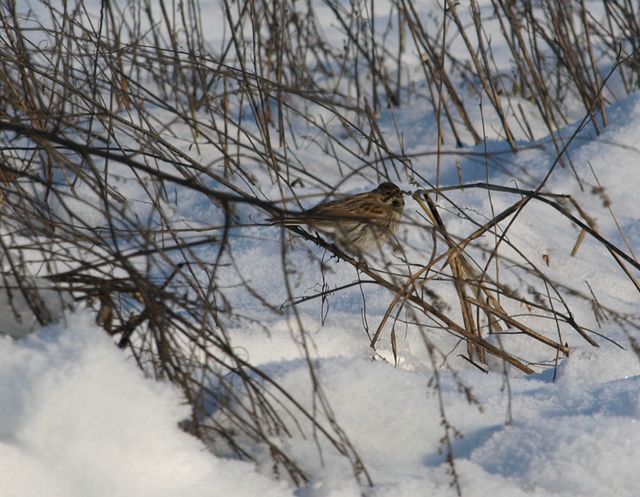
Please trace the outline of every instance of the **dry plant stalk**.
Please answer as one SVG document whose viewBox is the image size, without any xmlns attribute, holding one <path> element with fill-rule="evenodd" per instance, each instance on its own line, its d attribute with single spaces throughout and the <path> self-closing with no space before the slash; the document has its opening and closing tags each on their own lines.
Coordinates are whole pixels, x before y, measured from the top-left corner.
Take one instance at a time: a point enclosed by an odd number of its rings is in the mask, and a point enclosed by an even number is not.
<svg viewBox="0 0 640 497">
<path fill-rule="evenodd" d="M 486 273 L 482 273 L 475 268 L 464 251 L 466 246 L 474 239 L 480 237 L 498 222 L 514 212 L 519 204 L 510 207 L 485 226 L 460 242 L 455 242 L 448 233 L 436 208 L 428 193 L 417 191 L 413 196 L 447 244 L 447 250 L 420 270 L 410 275 L 402 290 L 397 291 L 371 341 L 371 346 L 374 348 L 394 307 L 401 306 L 408 299 L 415 301 L 414 291 L 429 281 L 423 275 L 442 259 L 451 271 L 451 280 L 458 297 L 458 303 L 463 322 L 462 326 L 456 325 L 448 319 L 443 324 L 448 330 L 460 334 L 466 341 L 469 361 L 485 364 L 487 353 L 507 361 L 524 372 L 530 373 L 534 371 L 520 362 L 516 357 L 486 341 L 481 332 L 483 325 L 475 316 L 481 316 L 474 309 L 479 310 L 486 320 L 486 325 L 490 333 L 499 333 L 503 328 L 500 323 L 507 329 L 516 328 L 522 333 L 566 355 L 570 354 L 568 347 L 537 332 L 511 316 L 505 309 L 498 298 L 498 293 L 502 298 L 525 303 L 518 295 L 509 293 L 495 283 Z M 434 313 L 433 316 L 442 319 L 441 313 Z M 424 311 L 431 313 L 431 308 Z"/>
</svg>

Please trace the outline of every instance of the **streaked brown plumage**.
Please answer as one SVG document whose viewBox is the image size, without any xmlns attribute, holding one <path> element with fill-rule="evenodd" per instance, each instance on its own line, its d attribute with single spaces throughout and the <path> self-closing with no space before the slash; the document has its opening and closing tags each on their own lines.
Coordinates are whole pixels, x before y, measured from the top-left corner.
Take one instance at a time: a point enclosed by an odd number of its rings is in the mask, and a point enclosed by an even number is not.
<svg viewBox="0 0 640 497">
<path fill-rule="evenodd" d="M 336 244 L 343 250 L 354 253 L 365 253 L 371 250 L 382 246 L 398 229 L 404 206 L 403 193 L 398 186 L 390 182 L 383 182 L 375 190 L 346 197 L 341 199 L 322 203 L 300 213 L 288 215 L 284 217 L 272 219 L 273 224 L 281 224 L 286 226 L 305 225 L 320 233 L 329 235 Z"/>
</svg>

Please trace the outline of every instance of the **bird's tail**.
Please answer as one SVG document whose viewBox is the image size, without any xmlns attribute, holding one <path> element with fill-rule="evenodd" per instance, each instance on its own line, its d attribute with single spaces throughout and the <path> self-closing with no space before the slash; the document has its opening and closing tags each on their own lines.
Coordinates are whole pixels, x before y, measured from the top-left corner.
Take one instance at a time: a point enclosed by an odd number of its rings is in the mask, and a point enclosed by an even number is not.
<svg viewBox="0 0 640 497">
<path fill-rule="evenodd" d="M 266 224 L 272 226 L 276 225 L 283 226 L 296 226 L 304 224 L 309 221 L 295 216 L 288 216 L 286 217 L 270 217 L 265 220 Z"/>
</svg>

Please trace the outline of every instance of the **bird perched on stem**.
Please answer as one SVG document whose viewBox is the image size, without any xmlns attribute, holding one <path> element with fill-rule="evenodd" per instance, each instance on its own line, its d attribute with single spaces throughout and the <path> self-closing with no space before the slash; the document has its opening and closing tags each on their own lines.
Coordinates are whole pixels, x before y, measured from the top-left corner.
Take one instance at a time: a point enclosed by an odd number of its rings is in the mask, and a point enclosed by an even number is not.
<svg viewBox="0 0 640 497">
<path fill-rule="evenodd" d="M 321 203 L 307 210 L 297 213 L 286 214 L 281 217 L 270 219 L 271 224 L 290 226 L 305 225 L 319 233 L 329 235 L 340 249 L 352 253 L 362 254 L 382 246 L 398 229 L 404 206 L 403 191 L 396 185 L 390 182 L 383 182 L 373 191 L 348 196 L 340 199 Z"/>
</svg>

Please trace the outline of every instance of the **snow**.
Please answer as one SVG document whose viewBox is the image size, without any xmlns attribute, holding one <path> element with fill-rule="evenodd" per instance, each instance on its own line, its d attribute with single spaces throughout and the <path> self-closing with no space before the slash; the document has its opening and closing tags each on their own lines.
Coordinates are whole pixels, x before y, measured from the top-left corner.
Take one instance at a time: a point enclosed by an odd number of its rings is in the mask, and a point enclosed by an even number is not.
<svg viewBox="0 0 640 497">
<path fill-rule="evenodd" d="M 147 496 L 283 496 L 292 494 L 286 485 L 257 474 L 249 463 L 214 458 L 198 440 L 178 429 L 177 423 L 188 415 L 188 409 L 174 387 L 144 379 L 134 363 L 126 359 L 104 332 L 95 325 L 88 314 L 67 315 L 66 323 L 44 329 L 19 341 L 0 336 L 0 458 L 3 467 L 0 479 L 2 497 L 48 496 L 52 497 Z"/>
<path fill-rule="evenodd" d="M 463 434 L 462 438 L 454 440 L 453 447 L 464 496 L 582 496 L 609 495 L 607 489 L 620 496 L 635 496 L 640 479 L 636 462 L 640 440 L 640 365 L 634 353 L 609 344 L 596 351 L 590 348 L 578 349 L 560 366 L 555 383 L 551 371 L 510 379 L 512 424 L 507 423 L 507 398 L 501 375 L 469 369 L 461 374 L 460 380 L 471 386 L 479 405 L 469 405 L 452 376 L 442 373 L 441 378 L 447 420 Z M 425 492 L 440 496 L 456 495 L 446 471 L 440 440 L 443 434 L 437 394 L 426 373 L 403 370 L 379 361 L 372 362 L 356 352 L 354 336 L 339 337 L 336 329 L 329 328 L 314 335 L 322 359 L 317 370 L 336 416 L 361 455 L 376 485 L 370 495 L 407 497 Z M 358 495 L 357 489 L 342 493 L 338 490 L 351 479 L 347 464 L 338 460 L 310 468 L 323 490 L 310 491 L 303 495 Z M 282 354 L 272 354 L 279 359 L 269 369 L 291 393 L 303 399 L 309 394 L 305 365 L 298 361 L 282 359 Z M 299 460 L 313 461 L 314 440 L 293 439 Z M 248 356 L 258 361 L 266 354 L 262 342 L 256 338 L 255 354 L 248 348 Z M 275 341 L 274 348 L 281 350 L 281 342 Z M 241 341 L 243 347 L 248 347 L 248 341 Z"/>
<path fill-rule="evenodd" d="M 177 425 L 189 412 L 173 387 L 147 380 L 92 321 L 87 313 L 67 315 L 66 323 L 44 329 L 21 340 L 0 338 L 0 457 L 3 462 L 2 496 L 46 495 L 67 497 L 88 495 L 279 496 L 294 495 L 291 487 L 258 474 L 250 463 L 214 458 L 199 441 L 178 430 Z M 452 377 L 442 372 L 442 385 L 448 420 L 465 435 L 452 444 L 464 496 L 635 496 L 640 479 L 636 462 L 640 445 L 640 365 L 634 353 L 603 344 L 602 350 L 580 349 L 560 366 L 555 384 L 548 373 L 510 379 L 512 424 L 506 424 L 506 398 L 500 375 L 469 369 L 460 378 L 470 385 L 482 408 L 467 403 Z M 368 360 L 356 345 L 357 335 L 329 327 L 313 334 L 319 343 L 320 377 L 337 417 L 361 454 L 376 485 L 369 495 L 406 497 L 425 492 L 435 495 L 455 495 L 439 449 L 442 430 L 437 397 L 427 375 Z M 312 496 L 355 496 L 361 494 L 342 458 L 327 458 L 324 467 L 316 463 L 314 441 L 293 438 L 294 452 L 317 478 L 299 495 Z M 284 358 L 285 340 L 275 340 L 270 351 L 255 335 L 255 351 L 246 352 L 259 363 L 271 360 L 271 368 L 292 394 L 307 397 L 306 367 L 299 361 Z"/>
<path fill-rule="evenodd" d="M 591 347 L 573 332 L 562 336 L 572 347 L 569 357 L 560 358 L 556 370 L 547 349 L 520 337 L 503 337 L 504 345 L 517 356 L 541 357 L 535 374 L 526 376 L 495 361 L 483 373 L 457 356 L 463 351 L 458 338 L 437 330 L 428 339 L 448 358 L 437 357 L 435 370 L 417 327 L 397 324 L 398 363 L 395 367 L 387 328 L 381 336 L 375 356 L 370 349 L 361 314 L 366 300 L 366 320 L 373 333 L 394 295 L 384 289 L 358 286 L 329 297 L 322 308 L 319 298 L 298 306 L 300 322 L 308 337 L 319 380 L 333 413 L 364 462 L 375 486 L 358 486 L 348 462 L 323 440 L 316 440 L 303 420 L 285 444 L 313 481 L 297 490 L 286 479 L 276 480 L 265 447 L 252 447 L 257 465 L 214 455 L 201 442 L 180 430 L 177 423 L 189 417 L 189 407 L 174 386 L 145 379 L 130 356 L 116 348 L 89 312 L 65 313 L 59 324 L 40 329 L 25 308 L 22 323 L 14 322 L 6 296 L 0 296 L 0 330 L 21 339 L 0 335 L 0 496 L 189 496 L 410 497 L 418 495 L 455 496 L 443 436 L 447 426 L 462 496 L 481 497 L 637 497 L 640 484 L 640 364 L 619 321 L 596 322 L 590 300 L 576 297 L 570 303 L 577 319 L 609 340 L 594 336 L 600 347 Z M 287 301 L 280 255 L 281 233 L 274 227 L 253 227 L 231 233 L 235 267 L 221 269 L 233 304 L 261 322 L 229 328 L 230 343 L 252 364 L 261 367 L 310 411 L 317 402 L 299 341 L 300 325 L 289 315 L 264 317 L 254 298 L 238 283 L 238 273 L 275 307 Z M 594 172 L 612 202 L 611 206 L 634 250 L 640 242 L 640 205 L 637 200 L 640 132 L 640 92 L 608 107 L 609 125 L 599 137 L 587 127 L 569 148 L 581 184 L 569 168 L 557 167 L 547 186 L 548 191 L 571 194 L 589 210 L 603 236 L 624 247 L 608 208 L 593 199 Z M 549 278 L 589 295 L 589 286 L 602 304 L 637 317 L 639 294 L 601 245 L 586 240 L 574 258 L 568 253 L 580 231 L 550 207 L 531 201 L 507 237 L 538 265 L 546 265 L 540 254 L 547 254 Z M 402 143 L 416 173 L 435 183 L 435 157 L 422 154 L 436 146 L 436 133 L 431 111 L 423 100 L 407 107 L 382 112 L 379 123 L 391 149 L 399 149 L 395 126 L 403 130 Z M 289 255 L 295 296 L 310 296 L 319 290 L 321 277 L 330 288 L 353 282 L 358 276 L 353 266 L 331 260 L 322 276 L 313 257 L 322 258 L 322 250 L 294 238 Z M 545 136 L 517 154 L 505 153 L 499 168 L 490 170 L 491 183 L 535 187 L 551 165 L 556 155 Z M 199 194 L 181 192 L 179 206 L 165 206 L 172 217 L 191 226 L 213 224 L 211 207 Z M 322 156 L 307 142 L 297 152 L 307 168 L 333 186 L 345 179 L 334 158 Z M 486 191 L 468 189 L 449 194 L 481 224 L 491 212 Z M 431 249 L 431 233 L 406 223 L 407 238 L 416 249 L 407 249 L 416 258 Z M 446 225 L 452 233 L 469 234 L 469 223 L 450 210 L 444 198 L 438 201 Z M 465 181 L 485 180 L 484 164 L 478 157 L 467 157 L 460 164 Z M 440 184 L 458 184 L 458 156 L 443 156 Z M 340 192 L 361 191 L 375 182 L 374 174 L 347 178 Z M 223 33 L 216 2 L 205 2 L 203 16 L 211 18 L 207 34 Z M 124 174 L 119 189 L 134 204 L 146 194 Z M 319 185 L 311 183 L 300 189 L 300 198 L 310 206 L 318 200 Z M 514 204 L 514 196 L 494 193 L 491 200 L 498 211 Z M 496 131 L 486 143 L 491 152 L 508 150 Z M 278 197 L 263 171 L 255 171 L 266 196 Z M 533 327 L 552 334 L 556 324 L 531 318 Z M 445 302 L 455 302 L 455 293 L 433 282 Z M 407 199 L 407 220 L 417 220 L 418 205 Z M 203 146 L 200 161 L 217 160 L 212 148 Z M 341 151 L 338 158 L 361 165 L 354 152 Z M 240 207 L 241 213 L 257 223 L 262 214 Z M 575 114 L 562 136 L 570 136 L 581 116 Z M 187 139 L 181 146 L 190 147 L 188 131 L 176 128 L 172 132 Z M 102 221 L 91 209 L 82 214 L 97 225 Z M 399 181 L 406 190 L 414 187 L 408 174 Z M 532 122 L 537 137 L 546 129 L 540 122 Z M 493 129 L 491 111 L 485 108 L 488 131 Z M 141 204 L 137 213 L 144 219 L 148 211 Z M 517 255 L 505 245 L 502 256 Z M 91 203 L 93 191 L 80 193 Z M 466 150 L 483 153 L 484 145 Z M 503 276 L 518 284 L 516 274 Z M 24 307 L 19 298 L 12 305 Z"/>
</svg>

